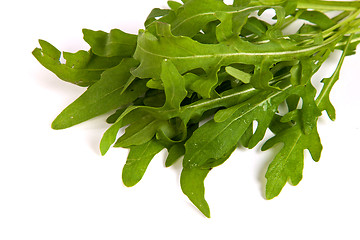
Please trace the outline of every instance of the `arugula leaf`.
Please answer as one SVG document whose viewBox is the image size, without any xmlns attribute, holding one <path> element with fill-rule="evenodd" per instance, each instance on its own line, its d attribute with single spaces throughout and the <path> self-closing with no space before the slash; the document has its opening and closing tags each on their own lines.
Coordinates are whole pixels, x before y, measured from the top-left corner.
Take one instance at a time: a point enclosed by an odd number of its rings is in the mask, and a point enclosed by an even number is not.
<svg viewBox="0 0 360 240">
<path fill-rule="evenodd" d="M 332 89 L 332 88 L 339 78 L 341 68 L 348 50 L 350 48 L 350 44 L 352 39 L 354 35 L 352 34 L 348 39 L 344 49 L 336 69 L 335 71 L 330 78 L 325 78 L 321 81 L 324 85 L 322 90 L 316 100 L 317 105 L 318 105 L 320 110 L 326 110 L 327 113 L 330 119 L 334 121 L 335 119 L 335 109 L 333 105 L 331 104 L 330 99 L 330 93 Z"/>
<path fill-rule="evenodd" d="M 234 10 L 234 8 L 225 4 L 223 1 L 213 0 L 190 0 L 185 2 L 181 9 L 178 13 L 176 17 L 171 23 L 171 30 L 174 35 L 179 36 L 186 36 L 191 37 L 198 33 L 206 24 L 212 21 L 216 20 L 215 11 L 230 11 Z"/>
<path fill-rule="evenodd" d="M 187 37 L 183 36 L 173 36 L 170 30 L 170 25 L 163 23 L 157 23 L 157 36 L 147 31 L 139 31 L 138 44 L 134 56 L 141 63 L 138 67 L 132 71 L 133 75 L 140 78 L 149 78 L 160 79 L 161 63 L 164 59 L 168 59 L 172 61 L 179 71 L 182 74 L 192 70 L 201 68 L 207 73 L 209 78 L 214 70 L 214 66 L 224 66 L 236 63 L 250 64 L 256 66 L 256 71 L 254 76 L 251 81 L 252 85 L 257 88 L 264 89 L 268 87 L 268 83 L 272 78 L 268 68 L 274 64 L 283 61 L 290 61 L 296 58 L 302 58 L 308 56 L 312 56 L 320 50 L 335 44 L 340 40 L 342 36 L 339 32 L 330 37 L 319 45 L 304 47 L 297 46 L 290 41 L 282 40 L 271 41 L 261 44 L 254 44 L 238 38 L 232 40 L 228 43 L 210 44 L 202 44 Z M 260 78 L 264 73 L 266 78 Z M 206 89 L 208 93 L 213 89 Z"/>
<path fill-rule="evenodd" d="M 266 189 L 266 198 L 271 199 L 277 196 L 288 180 L 290 181 L 292 185 L 296 185 L 301 181 L 304 162 L 304 150 L 308 148 L 314 161 L 319 161 L 322 148 L 320 139 L 315 126 L 309 134 L 304 134 L 300 126 L 298 124 L 294 126 L 286 129 L 267 141 L 262 147 L 263 151 L 272 147 L 277 143 L 282 142 L 284 145 L 280 152 L 276 156 L 269 166 L 265 176 L 267 178 Z"/>
<path fill-rule="evenodd" d="M 295 89 L 290 87 L 290 85 L 286 85 L 282 91 L 272 92 L 274 91 L 265 91 L 234 107 L 219 111 L 215 115 L 214 119 L 206 123 L 194 132 L 193 136 L 185 143 L 186 152 L 184 158 L 184 167 L 200 167 L 205 164 L 206 164 L 208 159 L 217 159 L 221 158 L 232 149 L 236 146 L 242 136 L 248 128 L 251 123 L 255 120 L 259 123 L 256 131 L 249 141 L 250 148 L 254 147 L 263 137 L 277 109 L 279 104 L 285 100 L 287 96 L 293 94 Z"/>
<path fill-rule="evenodd" d="M 87 29 L 83 29 L 84 39 L 91 47 L 92 50 L 96 55 L 104 57 L 124 57 L 122 58 L 132 57 L 136 47 L 137 37 L 136 35 L 126 33 L 118 29 L 113 29 L 108 33 L 101 31 L 94 31 Z"/>
<path fill-rule="evenodd" d="M 276 131 L 276 135 L 267 141 L 262 147 L 263 151 L 268 149 L 280 142 L 284 143 L 283 147 L 270 164 L 265 176 L 267 178 L 266 189 L 266 198 L 271 199 L 277 196 L 288 180 L 291 184 L 296 185 L 301 181 L 304 162 L 304 150 L 308 149 L 314 161 L 319 161 L 322 149 L 321 141 L 317 131 L 316 125 L 314 126 L 308 131 L 302 131 L 300 124 L 299 110 L 289 117 L 285 115 L 282 119 L 283 122 L 292 121 L 292 120 L 298 123 L 291 127 L 285 125 L 284 130 Z M 340 69 L 343 63 L 348 48 L 352 38 L 350 37 L 338 64 L 338 65 L 332 77 L 328 78 L 319 96 L 316 100 L 316 105 L 322 110 L 324 110 L 326 105 L 329 116 L 334 117 L 333 113 L 334 109 L 329 100 L 329 93 L 332 87 L 338 79 Z M 312 124 L 315 124 L 319 114 L 313 114 Z M 310 96 L 314 98 L 313 92 Z"/>
<path fill-rule="evenodd" d="M 222 0 L 183 0 L 181 2 L 168 1 L 169 9 L 153 8 L 138 35 L 129 34 L 117 29 L 106 32 L 83 29 L 84 39 L 91 48 L 87 51 L 83 50 L 73 53 L 62 53 L 48 42 L 40 40 L 40 47 L 33 51 L 34 57 L 46 68 L 53 72 L 62 80 L 88 88 L 82 95 L 60 113 L 51 126 L 55 129 L 63 129 L 105 113 L 111 115 L 105 120 L 111 125 L 105 132 L 100 143 L 100 151 L 103 156 L 111 146 L 129 148 L 129 153 L 121 175 L 125 186 L 134 186 L 141 180 L 151 160 L 164 148 L 169 152 L 164 165 L 168 167 L 183 157 L 180 183 L 182 191 L 189 199 L 206 217 L 210 217 L 210 209 L 205 197 L 204 181 L 211 169 L 225 162 L 240 144 L 248 149 L 259 145 L 267 130 L 271 130 L 274 135 L 264 143 L 261 149 L 266 150 L 278 144 L 283 144 L 266 171 L 266 199 L 277 197 L 287 181 L 296 186 L 301 181 L 304 164 L 304 151 L 308 149 L 314 161 L 319 161 L 322 147 L 317 128 L 322 111 L 326 111 L 331 120 L 335 120 L 335 110 L 330 100 L 330 93 L 340 74 L 340 70 L 346 56 L 354 54 L 360 41 L 360 5 L 358 1 L 345 2 L 320 0 L 250 0 L 234 0 L 232 4 L 227 4 Z M 335 49 L 343 51 L 332 77 L 322 79 L 322 89 L 316 89 L 313 77 Z M 282 31 L 294 23 L 303 23 L 301 27 L 288 34 Z M 271 21 L 264 15 L 269 8 L 274 14 Z M 328 10 L 336 10 L 335 16 L 329 17 Z M 121 128 L 126 129 L 119 135 Z M 60 60 L 62 54 L 65 61 Z"/>
<path fill-rule="evenodd" d="M 63 56 L 66 61 L 67 62 L 63 64 L 60 62 L 61 52 L 49 43 L 43 40 L 39 40 L 41 48 L 36 48 L 33 52 L 34 57 L 46 68 L 54 73 L 61 79 L 68 82 L 81 86 L 85 87 L 93 84 L 99 80 L 101 75 L 103 71 L 109 68 L 116 66 L 122 59 L 117 57 L 109 58 L 104 58 L 93 54 L 92 51 L 83 51 L 83 50 L 73 53 L 64 52 Z"/>
<path fill-rule="evenodd" d="M 210 169 L 191 168 L 191 169 L 187 168 L 183 168 L 182 172 L 181 173 L 180 182 L 181 188 L 184 194 L 188 196 L 190 200 L 206 217 L 210 218 L 210 209 L 208 204 L 204 198 L 205 190 L 204 184 L 203 182 L 210 170 Z"/>
<path fill-rule="evenodd" d="M 123 169 L 122 174 L 123 183 L 128 187 L 133 186 L 140 181 L 144 174 L 150 162 L 156 154 L 160 152 L 164 147 L 164 146 L 155 140 L 151 140 L 144 144 L 130 147 L 129 155 Z"/>
<path fill-rule="evenodd" d="M 123 59 L 121 63 L 117 66 L 107 70 L 102 74 L 101 79 L 90 87 L 77 99 L 60 113 L 52 124 L 52 128 L 57 129 L 64 129 L 92 118 L 108 112 L 117 108 L 131 103 L 146 91 L 145 82 L 142 80 L 135 81 L 133 85 L 122 94 L 120 94 L 127 80 L 130 76 L 130 69 L 138 64 L 136 60 L 130 58 L 128 59 Z"/>
<path fill-rule="evenodd" d="M 323 30 L 325 30 L 335 25 L 336 23 L 323 13 L 318 11 L 304 11 L 299 15 L 299 19 L 303 19 L 315 24 L 321 28 Z"/>
<path fill-rule="evenodd" d="M 168 151 L 168 155 L 166 159 L 165 165 L 166 167 L 170 167 L 172 165 L 181 157 L 185 154 L 185 148 L 183 143 L 178 143 L 173 145 L 172 145 Z"/>
</svg>

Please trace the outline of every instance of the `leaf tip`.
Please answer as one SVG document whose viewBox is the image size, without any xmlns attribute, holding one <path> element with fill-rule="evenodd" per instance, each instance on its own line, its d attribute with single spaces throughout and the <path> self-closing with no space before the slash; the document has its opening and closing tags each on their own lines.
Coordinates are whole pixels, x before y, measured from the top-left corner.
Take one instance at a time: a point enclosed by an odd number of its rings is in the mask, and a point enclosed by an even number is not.
<svg viewBox="0 0 360 240">
<path fill-rule="evenodd" d="M 268 192 L 265 193 L 265 198 L 266 200 L 270 200 L 276 197 L 277 195 L 276 196 Z"/>
<path fill-rule="evenodd" d="M 110 147 L 108 144 L 103 141 L 103 138 L 100 142 L 100 146 L 99 147 L 101 155 L 104 156 L 106 154 Z"/>
<path fill-rule="evenodd" d="M 55 130 L 59 130 L 67 128 L 60 123 L 62 122 L 59 122 L 56 118 L 51 124 L 51 128 Z"/>
<path fill-rule="evenodd" d="M 136 185 L 140 180 L 140 179 L 136 178 L 138 177 L 132 176 L 132 175 L 128 173 L 128 171 L 123 169 L 122 175 L 122 179 L 123 183 L 126 187 L 132 187 Z"/>
</svg>

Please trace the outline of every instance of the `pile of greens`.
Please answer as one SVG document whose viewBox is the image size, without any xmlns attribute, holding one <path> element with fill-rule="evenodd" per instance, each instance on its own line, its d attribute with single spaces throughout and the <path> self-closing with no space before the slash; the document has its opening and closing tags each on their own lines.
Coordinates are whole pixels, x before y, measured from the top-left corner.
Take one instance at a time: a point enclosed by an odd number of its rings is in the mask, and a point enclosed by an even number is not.
<svg viewBox="0 0 360 240">
<path fill-rule="evenodd" d="M 271 199 L 278 195 L 287 181 L 296 186 L 301 181 L 304 162 L 304 150 L 308 149 L 314 161 L 319 161 L 322 147 L 316 123 L 324 110 L 331 120 L 335 120 L 335 110 L 329 99 L 330 91 L 339 77 L 339 72 L 345 57 L 355 53 L 356 46 L 360 41 L 360 1 L 343 2 L 316 0 L 235 0 L 231 6 L 220 0 L 182 0 L 183 3 L 168 1 L 169 10 L 156 8 L 151 11 L 142 30 L 136 36 L 114 28 L 110 33 L 83 29 L 84 39 L 91 47 L 89 51 L 82 50 L 75 53 L 63 52 L 64 63 L 60 62 L 61 52 L 46 41 L 39 40 L 41 48 L 34 49 L 33 54 L 40 63 L 63 80 L 87 88 L 83 94 L 59 114 L 52 124 L 53 129 L 64 129 L 106 113 L 110 113 L 107 122 L 112 125 L 104 134 L 100 144 L 101 154 L 105 154 L 111 146 L 129 148 L 129 153 L 122 172 L 122 178 L 125 186 L 132 186 L 140 181 L 153 157 L 163 149 L 168 151 L 165 166 L 170 166 L 181 158 L 184 164 L 180 179 L 182 191 L 205 216 L 210 217 L 209 207 L 204 197 L 204 180 L 211 169 L 225 162 L 240 145 L 250 149 L 258 145 L 269 128 L 274 135 L 261 146 L 264 151 L 279 143 L 284 143 L 270 164 L 266 173 L 266 198 Z M 332 77 L 322 79 L 322 89 L 316 90 L 311 78 L 334 50 L 343 51 Z M 295 23 L 301 23 L 299 28 L 293 29 Z M 266 13 L 273 15 L 266 19 Z M 119 131 L 124 133 L 118 138 Z M 286 33 L 289 28 L 293 33 Z"/>
</svg>

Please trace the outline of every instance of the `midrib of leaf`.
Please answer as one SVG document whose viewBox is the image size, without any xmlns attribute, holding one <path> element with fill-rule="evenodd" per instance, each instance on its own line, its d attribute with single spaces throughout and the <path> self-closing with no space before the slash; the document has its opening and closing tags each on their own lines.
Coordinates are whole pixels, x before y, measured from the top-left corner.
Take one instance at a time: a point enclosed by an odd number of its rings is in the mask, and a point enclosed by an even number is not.
<svg viewBox="0 0 360 240">
<path fill-rule="evenodd" d="M 160 121 L 162 120 L 154 119 L 143 128 L 139 131 L 124 139 L 123 139 L 120 137 L 116 143 L 115 142 L 114 147 L 126 147 L 130 146 L 128 142 L 132 143 L 133 139 L 137 139 L 140 135 L 140 137 L 144 135 L 144 133 L 143 132 L 148 130 L 148 129 L 152 130 L 152 129 L 162 122 Z M 156 129 L 153 131 L 156 132 Z M 124 136 L 126 136 L 125 135 L 121 135 Z M 125 133 L 126 134 L 126 130 Z"/>
<path fill-rule="evenodd" d="M 148 156 L 145 154 L 147 151 L 147 150 L 149 147 L 151 143 L 151 141 L 147 142 L 144 149 L 143 149 L 141 154 L 140 155 L 141 157 Z M 125 164 L 127 165 L 131 165 L 132 164 L 140 159 L 139 157 L 135 158 L 128 158 Z"/>
<path fill-rule="evenodd" d="M 203 108 L 203 111 L 219 107 L 230 107 L 234 105 L 227 104 L 225 104 L 231 100 L 231 99 L 236 98 L 242 95 L 250 94 L 254 94 L 260 90 L 253 88 L 255 87 L 250 87 L 250 88 L 236 92 L 226 95 L 222 95 L 221 97 L 212 99 L 207 99 L 204 101 L 198 101 L 194 103 L 181 107 L 180 110 L 176 109 L 162 109 L 157 112 L 162 114 L 163 115 L 167 115 L 169 119 L 170 118 L 171 118 L 183 115 L 188 116 L 188 112 L 196 111 L 196 109 L 200 109 Z M 277 79 L 275 79 L 270 83 L 274 83 L 285 79 L 291 76 L 289 75 L 291 74 L 287 74 Z M 250 98 L 252 95 L 248 97 Z"/>
<path fill-rule="evenodd" d="M 284 165 L 288 163 L 288 160 L 293 151 L 297 145 L 297 144 L 299 141 L 302 135 L 302 131 L 301 128 L 298 128 L 296 140 L 294 142 L 290 150 L 286 156 L 285 160 L 285 164 Z"/>
<path fill-rule="evenodd" d="M 82 105 L 82 107 L 80 107 L 79 106 L 78 111 L 82 111 L 80 110 L 88 108 L 88 105 L 96 104 L 98 102 L 104 99 L 110 95 L 118 91 L 123 88 L 125 84 L 123 85 L 118 87 L 107 93 L 100 98 L 96 99 L 93 100 L 89 102 L 90 103 L 86 105 Z"/>
<path fill-rule="evenodd" d="M 226 105 L 226 103 L 229 99 L 239 97 L 240 95 L 244 95 L 251 92 L 256 93 L 257 89 L 253 88 L 249 88 L 244 91 L 235 92 L 235 93 L 227 95 L 222 96 L 218 98 L 212 99 L 206 99 L 206 101 L 199 101 L 192 104 L 183 106 L 179 109 L 159 109 L 158 113 L 164 115 L 168 116 L 168 118 L 171 118 L 179 116 L 188 116 L 188 113 L 191 113 L 192 111 L 196 111 L 196 109 L 200 109 L 203 108 L 203 112 L 204 111 L 218 107 L 224 106 L 231 107 Z"/>
<path fill-rule="evenodd" d="M 211 142 L 224 132 L 228 127 L 236 121 L 255 110 L 256 109 L 264 104 L 266 104 L 271 99 L 277 96 L 282 93 L 286 90 L 293 86 L 289 85 L 280 91 L 279 91 L 271 95 L 262 101 L 256 104 L 240 115 L 231 121 L 218 132 L 210 138 L 208 142 Z M 191 162 L 191 159 L 193 159 L 193 157 L 199 154 L 207 145 L 202 145 L 201 147 L 197 149 L 195 154 L 194 154 L 186 161 Z"/>
<path fill-rule="evenodd" d="M 207 54 L 184 56 L 172 56 L 155 53 L 148 50 L 143 47 L 138 43 L 137 47 L 147 54 L 166 59 L 174 60 L 172 59 L 179 60 L 209 58 L 219 57 L 223 59 L 230 57 L 238 56 L 247 57 L 255 57 L 260 56 L 264 57 L 269 56 L 267 57 L 280 56 L 293 56 L 313 52 L 332 44 L 337 40 L 342 37 L 345 31 L 344 30 L 338 32 L 326 40 L 323 44 L 311 47 L 294 50 L 285 51 L 267 52 L 243 52 L 229 53 Z"/>
<path fill-rule="evenodd" d="M 91 101 L 90 103 L 93 104 L 107 97 L 117 91 L 124 87 L 124 85 L 121 86 L 117 88 L 116 88 L 108 93 L 104 95 L 100 98 L 96 100 Z M 81 107 L 80 109 L 82 109 Z"/>
<path fill-rule="evenodd" d="M 301 128 L 298 128 L 297 132 L 297 136 L 296 139 L 292 145 L 291 149 L 288 152 L 285 157 L 281 159 L 281 162 L 283 162 L 282 166 L 281 171 L 276 171 L 275 173 L 276 179 L 279 179 L 279 177 L 282 173 L 283 172 L 285 167 L 283 166 L 286 166 L 288 162 L 289 158 L 293 151 L 296 147 L 302 135 L 302 131 Z M 273 176 L 272 178 L 274 178 Z"/>
</svg>

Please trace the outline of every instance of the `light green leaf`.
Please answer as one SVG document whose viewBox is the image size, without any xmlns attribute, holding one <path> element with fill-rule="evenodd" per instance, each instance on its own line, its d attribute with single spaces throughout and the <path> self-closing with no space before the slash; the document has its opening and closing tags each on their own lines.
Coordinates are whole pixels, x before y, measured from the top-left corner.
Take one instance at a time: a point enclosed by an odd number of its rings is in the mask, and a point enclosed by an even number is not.
<svg viewBox="0 0 360 240">
<path fill-rule="evenodd" d="M 150 162 L 156 154 L 160 152 L 164 147 L 162 144 L 155 140 L 151 140 L 143 144 L 130 147 L 130 151 L 125 164 L 123 168 L 122 175 L 123 182 L 125 186 L 130 187 L 136 185 L 142 178 Z"/>
<path fill-rule="evenodd" d="M 171 23 L 171 29 L 173 34 L 177 36 L 187 36 L 192 37 L 196 34 L 208 23 L 218 19 L 214 16 L 216 11 L 231 11 L 235 9 L 234 7 L 226 5 L 223 1 L 215 0 L 190 0 L 185 2 L 181 9 L 176 16 L 176 17 Z"/>
<path fill-rule="evenodd" d="M 121 94 L 120 95 L 127 80 L 130 76 L 130 69 L 138 64 L 134 59 L 125 59 L 117 66 L 107 70 L 103 73 L 101 79 L 90 87 L 77 99 L 59 114 L 52 124 L 53 129 L 64 129 L 72 126 L 120 107 L 129 104 L 144 93 L 146 89 L 144 80 L 139 80 L 133 83 L 128 90 Z"/>
<path fill-rule="evenodd" d="M 46 68 L 51 71 L 55 74 L 61 79 L 68 82 L 81 86 L 85 87 L 93 84 L 99 80 L 101 75 L 103 71 L 109 68 L 116 66 L 122 59 L 118 57 L 107 58 L 98 56 L 93 54 L 92 51 L 85 51 L 81 50 L 75 53 L 64 52 L 63 56 L 66 61 L 63 65 L 60 61 L 61 52 L 49 43 L 43 40 L 39 40 L 41 48 L 36 48 L 32 53 L 37 60 Z"/>
<path fill-rule="evenodd" d="M 83 29 L 84 40 L 90 45 L 94 53 L 99 56 L 108 57 L 115 57 L 113 56 L 122 57 L 132 57 L 136 47 L 137 39 L 136 35 L 126 33 L 118 29 L 113 29 L 108 33 L 101 31 L 95 31 L 87 29 Z"/>
<path fill-rule="evenodd" d="M 204 197 L 205 193 L 204 180 L 211 169 L 187 168 L 183 168 L 180 178 L 180 182 L 181 188 L 183 192 L 190 200 L 206 217 L 210 218 L 210 210 L 207 202 Z"/>
<path fill-rule="evenodd" d="M 110 128 L 107 129 L 102 138 L 100 142 L 100 151 L 102 155 L 104 155 L 115 141 L 118 133 L 121 128 L 132 123 L 136 123 L 138 119 L 139 119 L 143 116 L 144 112 L 140 110 L 138 110 L 139 106 L 130 106 L 123 111 L 116 121 L 112 124 Z"/>
<path fill-rule="evenodd" d="M 217 122 L 210 120 L 199 128 L 194 133 L 185 144 L 186 152 L 184 158 L 184 167 L 190 168 L 195 167 L 200 167 L 207 163 L 208 159 L 219 159 L 229 152 L 237 145 L 243 135 L 255 119 L 258 123 L 257 129 L 249 141 L 249 148 L 254 147 L 263 137 L 280 103 L 284 101 L 286 97 L 294 93 L 298 88 L 292 88 L 288 85 L 280 91 L 264 91 L 235 107 L 236 111 L 231 110 L 232 115 L 225 120 L 221 118 L 222 122 Z M 214 118 L 218 120 L 217 113 Z M 231 114 L 225 114 L 228 116 Z"/>
<path fill-rule="evenodd" d="M 166 159 L 165 166 L 168 167 L 174 164 L 179 158 L 185 154 L 185 148 L 183 143 L 177 143 L 170 147 L 170 148 L 168 151 L 168 155 Z"/>
<path fill-rule="evenodd" d="M 234 0 L 233 2 L 233 6 L 238 7 L 244 7 L 248 5 L 251 1 L 252 0 Z"/>
<path fill-rule="evenodd" d="M 311 133 L 307 134 L 304 134 L 300 126 L 297 124 L 278 133 L 272 138 L 271 138 L 263 145 L 262 150 L 266 150 L 272 147 L 276 144 L 282 142 L 284 145 L 269 166 L 265 176 L 267 178 L 266 189 L 266 199 L 272 199 L 278 195 L 288 180 L 292 185 L 296 185 L 301 182 L 304 162 L 304 150 L 308 148 L 314 161 L 318 161 L 320 158 L 322 147 L 316 126 L 313 128 Z"/>
<path fill-rule="evenodd" d="M 316 125 L 318 118 L 321 114 L 321 110 L 318 107 L 314 99 L 316 94 L 316 89 L 310 84 L 312 83 L 308 83 L 304 88 L 301 97 L 303 101 L 302 108 L 300 112 L 301 116 L 301 121 L 303 130 L 305 134 L 309 134 L 313 131 L 312 130 Z"/>
<path fill-rule="evenodd" d="M 177 11 L 182 5 L 182 4 L 178 2 L 174 1 L 167 1 L 168 6 L 172 9 L 170 10 Z"/>
<path fill-rule="evenodd" d="M 114 147 L 128 147 L 134 145 L 140 145 L 145 143 L 152 139 L 158 130 L 158 129 L 167 124 L 167 122 L 162 120 L 157 119 L 151 115 L 147 114 L 144 112 L 142 116 L 135 121 L 129 126 L 125 129 L 125 133 L 116 141 Z"/>
<path fill-rule="evenodd" d="M 171 14 L 171 10 L 167 9 L 154 8 L 150 13 L 147 18 L 144 24 L 146 26 L 144 27 L 149 27 L 149 25 L 153 23 L 158 18 L 168 15 L 170 12 Z"/>
<path fill-rule="evenodd" d="M 323 30 L 327 29 L 335 25 L 335 21 L 334 23 L 328 16 L 321 12 L 317 11 L 304 11 L 299 15 L 299 19 L 303 19 L 315 24 Z"/>
<path fill-rule="evenodd" d="M 251 75 L 251 74 L 245 72 L 233 67 L 229 66 L 228 65 L 225 69 L 228 74 L 234 77 L 244 83 L 250 83 Z"/>
<path fill-rule="evenodd" d="M 162 63 L 161 78 L 164 88 L 166 99 L 165 103 L 163 107 L 163 108 L 174 109 L 180 109 L 180 105 L 181 103 L 187 95 L 187 92 L 185 88 L 185 80 L 179 73 L 173 63 L 169 60 L 165 59 Z"/>
<path fill-rule="evenodd" d="M 168 120 L 179 117 L 183 122 L 183 124 L 187 124 L 192 119 L 199 119 L 207 111 L 221 107 L 230 107 L 239 104 L 252 96 L 259 91 L 251 87 L 251 85 L 243 85 L 236 88 L 223 92 L 220 96 L 220 98 L 210 99 L 203 99 L 188 105 L 182 106 L 179 110 L 175 109 L 157 108 L 145 106 L 131 106 L 126 109 L 115 122 L 104 134 L 100 143 L 100 150 L 103 156 L 107 152 L 111 145 L 115 142 L 118 131 L 123 127 L 135 123 L 145 115 L 151 114 L 149 117 L 160 120 Z"/>
<path fill-rule="evenodd" d="M 216 44 L 202 44 L 190 38 L 182 36 L 173 36 L 170 31 L 170 25 L 163 23 L 157 23 L 158 31 L 156 36 L 147 31 L 140 31 L 139 35 L 137 48 L 134 55 L 135 59 L 139 60 L 140 64 L 137 68 L 132 71 L 133 75 L 140 78 L 147 78 L 160 79 L 161 64 L 164 59 L 170 59 L 181 75 L 192 70 L 201 68 L 209 75 L 214 70 L 214 66 L 227 66 L 233 63 L 241 63 L 255 66 L 256 72 L 252 84 L 260 88 L 267 88 L 267 81 L 272 76 L 268 68 L 274 64 L 283 61 L 292 61 L 297 58 L 299 59 L 306 56 L 312 55 L 329 45 L 340 39 L 335 37 L 327 39 L 320 45 L 305 47 L 301 47 L 295 46 L 293 42 L 289 40 L 281 40 L 271 41 L 261 44 L 254 44 L 245 41 L 239 38 L 232 39 L 232 41 L 226 44 L 222 43 Z M 267 77 L 264 79 L 260 77 L 263 72 Z"/>
</svg>

